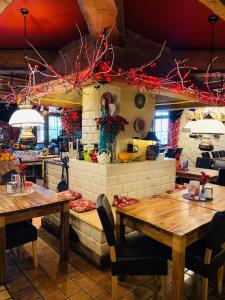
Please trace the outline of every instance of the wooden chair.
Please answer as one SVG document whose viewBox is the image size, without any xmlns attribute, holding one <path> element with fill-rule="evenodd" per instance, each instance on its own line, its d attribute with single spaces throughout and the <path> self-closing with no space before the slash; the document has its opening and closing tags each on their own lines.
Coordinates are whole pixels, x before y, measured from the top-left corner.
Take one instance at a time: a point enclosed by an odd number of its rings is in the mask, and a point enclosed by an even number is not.
<svg viewBox="0 0 225 300">
<path fill-rule="evenodd" d="M 162 290 L 163 297 L 165 293 L 164 281 L 168 273 L 167 262 L 166 258 L 168 255 L 164 253 L 167 251 L 167 247 L 162 244 L 155 241 L 148 237 L 143 235 L 139 235 L 132 238 L 127 238 L 122 241 L 116 241 L 114 233 L 115 227 L 114 219 L 112 213 L 112 211 L 107 198 L 103 193 L 98 198 L 96 203 L 97 207 L 97 211 L 103 227 L 109 247 L 111 263 L 112 283 L 112 299 L 114 300 L 118 299 L 118 285 L 117 276 L 122 275 L 148 275 L 161 276 Z"/>
<path fill-rule="evenodd" d="M 203 276 L 202 289 L 202 299 L 206 300 L 208 295 L 208 280 L 211 275 L 217 272 L 218 280 L 217 286 L 218 292 L 220 295 L 222 292 L 223 272 L 224 268 L 225 258 L 225 252 L 224 248 L 225 238 L 225 211 L 221 212 L 217 212 L 214 216 L 208 228 L 207 235 L 202 239 L 194 243 L 187 248 L 186 252 L 185 267 Z"/>
<path fill-rule="evenodd" d="M 197 157 L 195 166 L 198 168 L 201 168 L 210 169 L 212 165 L 213 161 L 213 159 L 198 157 Z"/>
<path fill-rule="evenodd" d="M 37 238 L 37 231 L 36 227 L 32 225 L 30 221 L 23 221 L 15 223 L 6 225 L 6 248 L 7 250 L 15 247 L 18 247 L 25 244 L 29 242 L 32 242 L 34 264 L 35 269 L 36 268 L 38 267 L 38 259 Z"/>
<path fill-rule="evenodd" d="M 169 148 L 165 154 L 165 157 L 170 158 L 174 158 L 175 153 L 176 149 L 174 148 Z"/>
<path fill-rule="evenodd" d="M 220 155 L 218 151 L 212 151 L 211 154 L 212 152 L 212 157 L 215 158 L 219 158 L 220 156 Z"/>
<path fill-rule="evenodd" d="M 215 184 L 223 186 L 225 186 L 225 169 L 219 169 L 218 174 L 218 176 L 215 182 Z"/>
<path fill-rule="evenodd" d="M 182 154 L 183 148 L 176 148 L 175 153 L 174 152 L 173 158 L 176 158 L 176 155 L 180 155 L 179 156 Z"/>
<path fill-rule="evenodd" d="M 210 158 L 210 153 L 208 152 L 203 152 L 201 153 L 202 157 L 202 158 L 206 158 L 210 159 L 211 157 Z"/>
<path fill-rule="evenodd" d="M 221 157 L 225 157 L 225 151 L 223 150 L 219 151 L 220 158 Z"/>
</svg>

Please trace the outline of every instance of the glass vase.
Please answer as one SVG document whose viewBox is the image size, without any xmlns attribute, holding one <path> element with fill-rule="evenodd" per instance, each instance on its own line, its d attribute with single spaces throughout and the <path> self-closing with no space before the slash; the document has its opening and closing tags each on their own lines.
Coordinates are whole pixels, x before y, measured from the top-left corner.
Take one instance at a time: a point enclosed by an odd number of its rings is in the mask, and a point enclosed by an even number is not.
<svg viewBox="0 0 225 300">
<path fill-rule="evenodd" d="M 203 185 L 201 186 L 200 195 L 200 200 L 203 200 L 204 202 L 205 198 L 205 185 Z"/>
<path fill-rule="evenodd" d="M 23 173 L 20 177 L 20 193 L 24 193 L 25 191 L 25 187 L 26 177 Z"/>
</svg>

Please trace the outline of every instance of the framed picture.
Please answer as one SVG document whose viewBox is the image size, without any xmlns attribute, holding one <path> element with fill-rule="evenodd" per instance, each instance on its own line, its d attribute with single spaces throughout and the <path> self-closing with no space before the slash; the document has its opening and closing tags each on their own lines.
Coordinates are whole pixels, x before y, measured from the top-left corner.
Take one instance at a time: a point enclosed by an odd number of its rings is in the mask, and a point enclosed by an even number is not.
<svg viewBox="0 0 225 300">
<path fill-rule="evenodd" d="M 136 118 L 134 122 L 134 128 L 137 133 L 140 133 L 144 131 L 145 129 L 145 121 L 141 118 Z"/>
<path fill-rule="evenodd" d="M 145 95 L 141 93 L 137 93 L 135 97 L 135 105 L 138 109 L 142 109 L 144 107 L 146 100 Z"/>
</svg>

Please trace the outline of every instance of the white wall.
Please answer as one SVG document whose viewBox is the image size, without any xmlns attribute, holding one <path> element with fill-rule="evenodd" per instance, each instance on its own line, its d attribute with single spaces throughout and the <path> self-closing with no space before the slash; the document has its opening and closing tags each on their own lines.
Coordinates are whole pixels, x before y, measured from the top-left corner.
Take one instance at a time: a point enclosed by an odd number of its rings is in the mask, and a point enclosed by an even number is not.
<svg viewBox="0 0 225 300">
<path fill-rule="evenodd" d="M 106 194 L 111 204 L 113 201 L 113 196 L 117 194 L 141 199 L 150 197 L 154 194 L 162 193 L 174 187 L 175 183 L 175 159 L 167 160 L 160 160 L 128 163 L 98 164 L 72 159 L 70 160 L 69 175 L 70 180 L 69 185 L 71 189 L 82 194 L 84 198 L 96 201 L 99 194 L 103 193 Z"/>
<path fill-rule="evenodd" d="M 188 120 L 187 119 L 187 118 L 189 111 L 188 109 L 185 109 L 182 114 L 181 119 L 179 134 L 178 145 L 179 147 L 183 147 L 183 159 L 188 159 L 191 166 L 194 166 L 197 157 L 201 157 L 201 149 L 200 151 L 198 147 L 201 140 L 197 139 L 189 138 L 189 133 L 184 131 L 183 129 Z M 214 150 L 225 150 L 225 135 L 223 135 L 218 139 L 212 139 L 214 147 Z M 225 115 L 225 107 L 219 107 L 215 108 L 212 108 L 212 110 L 216 110 Z M 207 108 L 198 108 L 198 110 L 203 111 Z"/>
<path fill-rule="evenodd" d="M 144 108 L 140 109 L 136 108 L 134 99 L 136 94 L 138 93 L 138 90 L 133 87 L 119 85 L 115 84 L 108 84 L 102 85 L 97 90 L 93 85 L 84 88 L 84 92 L 82 102 L 83 106 L 82 117 L 82 143 L 99 143 L 99 133 L 96 129 L 95 119 L 101 115 L 100 111 L 101 107 L 101 96 L 106 92 L 110 92 L 113 96 L 114 101 L 118 107 L 118 114 L 121 115 L 127 119 L 129 123 L 126 127 L 124 132 L 122 132 L 118 135 L 116 145 L 117 143 L 117 152 L 123 151 L 126 146 L 127 142 L 133 137 L 138 135 L 134 129 L 134 120 L 138 117 L 143 118 L 146 123 L 146 128 L 145 132 L 143 136 L 150 130 L 151 123 L 154 111 L 155 105 L 155 99 L 148 93 L 144 93 L 146 98 L 146 102 Z"/>
</svg>

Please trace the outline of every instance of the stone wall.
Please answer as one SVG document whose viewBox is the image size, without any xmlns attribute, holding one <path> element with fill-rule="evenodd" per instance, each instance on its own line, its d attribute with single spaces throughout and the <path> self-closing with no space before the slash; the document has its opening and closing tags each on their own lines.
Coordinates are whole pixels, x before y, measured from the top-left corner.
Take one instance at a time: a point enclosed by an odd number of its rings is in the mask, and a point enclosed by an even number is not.
<svg viewBox="0 0 225 300">
<path fill-rule="evenodd" d="M 83 106 L 82 117 L 82 144 L 99 143 L 99 132 L 96 128 L 95 118 L 100 117 L 101 113 L 100 111 L 101 107 L 101 97 L 105 92 L 109 92 L 113 95 L 113 99 L 118 108 L 118 114 L 123 116 L 127 119 L 129 123 L 126 127 L 125 131 L 120 133 L 117 138 L 117 152 L 124 151 L 126 147 L 127 142 L 133 137 L 138 135 L 134 129 L 134 120 L 138 117 L 143 118 L 146 124 L 145 131 L 142 135 L 144 136 L 150 129 L 155 105 L 155 99 L 151 97 L 149 93 L 144 93 L 146 98 L 146 102 L 144 108 L 140 109 L 136 108 L 134 99 L 136 94 L 138 93 L 138 90 L 133 87 L 127 86 L 121 86 L 116 84 L 109 84 L 101 85 L 98 89 L 94 85 L 85 87 L 82 102 Z"/>
<path fill-rule="evenodd" d="M 106 194 L 112 204 L 113 199 L 113 195 L 117 194 L 122 195 L 139 198 L 149 197 L 154 194 L 164 192 L 169 189 L 174 188 L 175 178 L 175 160 L 162 160 L 126 163 L 116 163 L 104 165 L 72 159 L 70 160 L 69 177 L 69 184 L 70 188 L 82 194 L 84 198 L 96 201 L 99 194 L 104 193 Z"/>
<path fill-rule="evenodd" d="M 197 157 L 201 157 L 201 149 L 200 151 L 198 147 L 201 140 L 197 139 L 189 138 L 189 133 L 184 131 L 184 127 L 188 120 L 187 119 L 188 114 L 189 110 L 185 108 L 182 114 L 179 133 L 178 146 L 183 148 L 183 159 L 188 159 L 190 165 L 194 167 L 195 163 Z M 223 135 L 218 139 L 212 139 L 214 147 L 214 150 L 224 150 L 225 148 L 225 135 Z M 225 114 L 225 109 L 224 107 L 221 107 L 217 108 L 209 108 L 211 109 L 219 112 L 220 113 Z M 198 110 L 204 111 L 207 108 L 198 108 Z"/>
<path fill-rule="evenodd" d="M 52 164 L 47 162 L 46 169 L 47 175 L 46 173 L 47 179 L 47 188 L 49 188 L 51 190 L 55 191 L 57 190 L 57 186 L 60 181 L 61 181 L 62 167 L 63 166 L 57 165 Z"/>
</svg>

